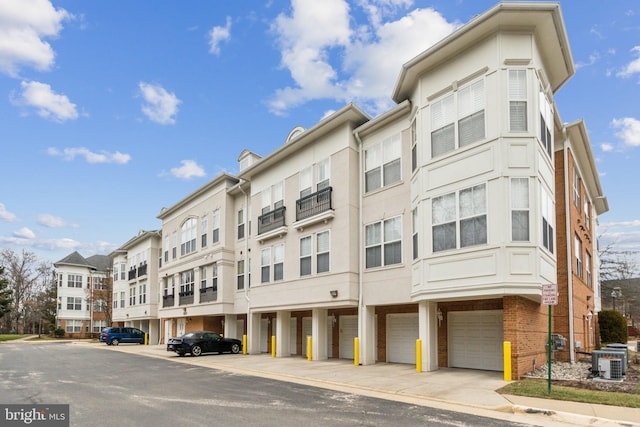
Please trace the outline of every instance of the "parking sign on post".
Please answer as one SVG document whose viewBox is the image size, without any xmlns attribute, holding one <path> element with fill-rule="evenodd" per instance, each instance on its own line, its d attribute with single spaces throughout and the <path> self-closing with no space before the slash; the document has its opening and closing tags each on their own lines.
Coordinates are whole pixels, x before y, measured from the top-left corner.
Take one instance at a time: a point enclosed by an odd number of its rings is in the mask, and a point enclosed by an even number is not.
<svg viewBox="0 0 640 427">
<path fill-rule="evenodd" d="M 541 304 L 548 305 L 548 340 L 547 344 L 548 366 L 548 373 L 547 386 L 548 394 L 551 395 L 551 345 L 552 347 L 551 338 L 551 330 L 552 312 L 551 305 L 558 305 L 558 292 L 556 283 L 551 283 L 547 284 L 542 284 L 542 299 Z"/>
</svg>

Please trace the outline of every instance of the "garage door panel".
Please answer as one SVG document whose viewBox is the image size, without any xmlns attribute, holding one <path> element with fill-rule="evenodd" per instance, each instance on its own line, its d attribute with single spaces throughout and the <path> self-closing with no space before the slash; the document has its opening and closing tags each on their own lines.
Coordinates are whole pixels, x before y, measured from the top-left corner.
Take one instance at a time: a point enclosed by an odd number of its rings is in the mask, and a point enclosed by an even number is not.
<svg viewBox="0 0 640 427">
<path fill-rule="evenodd" d="M 503 371 L 503 333 L 502 310 L 493 310 L 490 311 L 448 312 L 448 323 L 449 363 L 452 367 Z"/>
<path fill-rule="evenodd" d="M 387 318 L 387 362 L 398 363 L 415 364 L 415 343 L 419 336 L 419 322 L 417 313 L 405 313 L 401 314 L 389 314 Z"/>
<path fill-rule="evenodd" d="M 354 354 L 353 348 L 354 346 L 354 339 L 358 334 L 358 315 L 344 315 L 339 317 L 339 324 L 340 328 L 339 333 L 339 357 L 345 359 L 354 359 Z"/>
</svg>

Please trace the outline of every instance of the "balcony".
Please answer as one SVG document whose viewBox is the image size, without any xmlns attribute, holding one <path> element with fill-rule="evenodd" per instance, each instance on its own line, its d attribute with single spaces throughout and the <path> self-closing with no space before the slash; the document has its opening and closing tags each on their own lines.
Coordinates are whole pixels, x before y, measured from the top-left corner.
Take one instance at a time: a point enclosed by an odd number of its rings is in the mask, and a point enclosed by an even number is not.
<svg viewBox="0 0 640 427">
<path fill-rule="evenodd" d="M 162 307 L 173 307 L 175 301 L 174 294 L 168 294 L 163 296 L 163 302 Z"/>
<path fill-rule="evenodd" d="M 189 291 L 180 292 L 179 295 L 179 305 L 193 304 L 194 300 L 194 294 L 193 290 L 187 290 Z"/>
<path fill-rule="evenodd" d="M 209 302 L 216 301 L 217 299 L 217 285 L 215 286 L 203 288 L 200 288 L 200 301 L 201 303 L 205 302 Z"/>
<path fill-rule="evenodd" d="M 285 215 L 286 207 L 283 206 L 275 209 L 262 215 L 258 217 L 258 235 L 263 234 L 278 228 L 285 226 Z"/>
<path fill-rule="evenodd" d="M 134 267 L 133 267 L 129 270 L 128 275 L 128 280 L 135 280 L 137 276 L 137 269 Z"/>
<path fill-rule="evenodd" d="M 139 266 L 137 274 L 137 277 L 145 276 L 147 273 L 147 265 L 146 263 Z"/>
<path fill-rule="evenodd" d="M 296 201 L 296 221 L 298 221 L 309 218 L 327 211 L 332 210 L 332 187 L 328 187 L 304 197 Z"/>
</svg>

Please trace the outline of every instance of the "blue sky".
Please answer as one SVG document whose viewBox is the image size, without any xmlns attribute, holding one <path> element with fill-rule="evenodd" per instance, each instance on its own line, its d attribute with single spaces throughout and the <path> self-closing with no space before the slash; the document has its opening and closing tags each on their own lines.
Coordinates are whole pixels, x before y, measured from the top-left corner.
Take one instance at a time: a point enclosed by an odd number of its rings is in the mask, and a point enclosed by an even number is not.
<svg viewBox="0 0 640 427">
<path fill-rule="evenodd" d="M 76 249 L 85 256 L 110 253 L 143 229 L 160 229 L 159 213 L 222 172 L 238 173 L 237 155 L 245 148 L 264 156 L 283 144 L 287 135 L 294 126 L 309 127 L 352 100 L 373 117 L 393 106 L 389 98 L 402 64 L 475 16 L 495 5 L 495 0 L 369 0 L 219 1 L 119 0 L 96 2 L 72 0 L 1 0 L 0 11 L 0 248 L 26 249 L 49 261 L 57 261 Z M 640 1 L 560 1 L 577 73 L 555 96 L 559 111 L 564 122 L 585 118 L 610 211 L 600 218 L 600 231 L 619 250 L 640 251 L 640 102 Z"/>
</svg>

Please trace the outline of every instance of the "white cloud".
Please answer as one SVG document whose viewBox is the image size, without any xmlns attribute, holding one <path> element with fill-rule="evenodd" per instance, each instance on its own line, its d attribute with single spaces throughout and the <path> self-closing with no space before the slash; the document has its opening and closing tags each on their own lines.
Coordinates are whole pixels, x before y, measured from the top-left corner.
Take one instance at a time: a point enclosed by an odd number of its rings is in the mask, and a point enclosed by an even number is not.
<svg viewBox="0 0 640 427">
<path fill-rule="evenodd" d="M 163 125 L 175 123 L 175 116 L 178 111 L 178 105 L 182 102 L 175 94 L 167 92 L 162 86 L 143 82 L 139 82 L 139 88 L 143 98 L 146 103 L 142 107 L 142 112 L 152 121 Z"/>
<path fill-rule="evenodd" d="M 55 54 L 51 46 L 43 39 L 56 37 L 62 29 L 62 21 L 73 18 L 73 16 L 63 9 L 56 9 L 49 0 L 1 0 L 0 5 L 0 72 L 16 78 L 21 67 L 26 66 L 42 71 L 50 70 L 54 62 Z"/>
<path fill-rule="evenodd" d="M 0 203 L 0 219 L 7 222 L 11 222 L 16 221 L 17 218 L 16 215 L 8 211 L 3 203 Z"/>
<path fill-rule="evenodd" d="M 619 129 L 615 134 L 618 137 L 623 141 L 625 145 L 636 147 L 640 146 L 640 120 L 633 118 L 627 117 L 620 119 L 613 119 L 611 123 L 612 127 Z"/>
<path fill-rule="evenodd" d="M 55 93 L 49 84 L 32 81 L 27 82 L 23 81 L 21 85 L 23 91 L 19 99 L 13 100 L 16 105 L 24 105 L 36 108 L 37 114 L 44 118 L 57 122 L 61 122 L 78 118 L 78 113 L 76 109 L 76 105 L 69 100 L 67 96 Z"/>
<path fill-rule="evenodd" d="M 231 18 L 227 16 L 226 20 L 226 24 L 224 27 L 220 26 L 215 26 L 210 30 L 209 35 L 209 45 L 210 47 L 209 52 L 215 55 L 220 55 L 220 44 L 223 42 L 227 42 L 231 37 L 230 31 L 231 27 Z"/>
<path fill-rule="evenodd" d="M 70 227 L 78 228 L 78 224 L 70 224 L 65 221 L 61 218 L 48 214 L 40 214 L 37 219 L 38 224 L 51 228 Z"/>
<path fill-rule="evenodd" d="M 602 143 L 601 146 L 601 150 L 604 152 L 608 152 L 613 151 L 614 147 L 612 144 L 608 143 Z"/>
<path fill-rule="evenodd" d="M 629 77 L 636 73 L 640 73 L 640 46 L 636 46 L 630 51 L 638 57 L 629 63 L 625 68 L 617 73 L 617 76 L 622 77 Z"/>
<path fill-rule="evenodd" d="M 204 169 L 193 160 L 182 160 L 181 162 L 182 166 L 178 168 L 171 168 L 171 174 L 175 177 L 188 180 L 194 177 L 202 177 L 206 175 Z"/>
<path fill-rule="evenodd" d="M 24 227 L 15 231 L 13 234 L 15 237 L 25 239 L 34 239 L 35 237 L 35 233 L 27 227 Z"/>
<path fill-rule="evenodd" d="M 62 157 L 66 160 L 74 160 L 76 156 L 84 157 L 88 163 L 106 163 L 127 164 L 131 159 L 131 155 L 117 151 L 113 153 L 108 152 L 103 150 L 99 153 L 93 152 L 84 147 L 65 148 L 61 151 L 51 146 L 47 151 L 49 155 Z"/>
<path fill-rule="evenodd" d="M 281 53 L 281 66 L 289 71 L 294 82 L 292 86 L 279 89 L 269 101 L 270 110 L 276 114 L 283 114 L 289 109 L 313 99 L 332 99 L 342 101 L 356 101 L 379 112 L 387 109 L 392 103 L 390 99 L 394 83 L 403 63 L 431 46 L 457 28 L 458 23 L 450 23 L 433 9 L 416 9 L 398 20 L 382 22 L 390 15 L 395 13 L 398 9 L 410 6 L 412 2 L 405 0 L 382 0 L 375 2 L 360 1 L 357 6 L 364 7 L 369 23 L 351 28 L 354 19 L 346 0 L 332 0 L 320 2 L 312 0 L 293 0 L 291 15 L 280 14 L 273 23 L 272 30 L 276 35 Z"/>
</svg>

